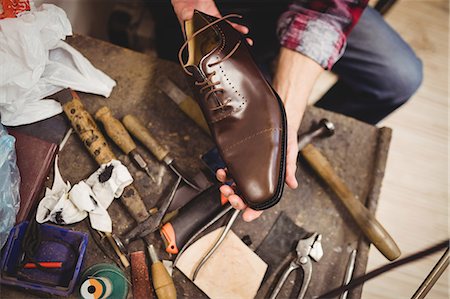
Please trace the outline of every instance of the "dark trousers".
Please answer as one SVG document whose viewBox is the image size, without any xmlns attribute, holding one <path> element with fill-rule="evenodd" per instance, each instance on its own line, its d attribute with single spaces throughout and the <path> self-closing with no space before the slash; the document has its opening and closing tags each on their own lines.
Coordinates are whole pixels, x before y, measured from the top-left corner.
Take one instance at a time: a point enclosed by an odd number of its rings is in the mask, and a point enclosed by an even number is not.
<svg viewBox="0 0 450 299">
<path fill-rule="evenodd" d="M 419 87 L 422 81 L 422 64 L 409 45 L 389 26 L 377 11 L 368 7 L 349 36 L 344 54 L 334 66 L 331 71 L 338 75 L 338 81 L 320 100 L 316 102 L 315 106 L 347 115 L 371 124 L 375 124 L 405 103 Z M 286 7 L 286 3 L 269 6 L 257 5 L 253 7 L 221 7 L 219 2 L 219 8 L 223 14 L 231 12 L 238 12 L 244 15 L 243 23 L 250 27 L 250 36 L 254 41 L 254 55 L 264 72 L 270 73 L 272 63 L 278 52 L 279 46 L 275 32 L 277 18 Z M 167 10 L 163 18 L 156 16 L 156 26 L 157 48 L 160 57 L 175 60 L 178 48 L 181 43 L 181 33 L 175 17 L 167 18 Z M 168 28 L 167 22 L 173 22 Z"/>
</svg>

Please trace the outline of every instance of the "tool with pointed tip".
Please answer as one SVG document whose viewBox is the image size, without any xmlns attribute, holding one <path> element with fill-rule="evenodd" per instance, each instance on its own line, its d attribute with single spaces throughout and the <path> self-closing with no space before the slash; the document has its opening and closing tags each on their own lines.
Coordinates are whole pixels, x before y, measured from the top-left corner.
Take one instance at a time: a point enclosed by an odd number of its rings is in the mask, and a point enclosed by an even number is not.
<svg viewBox="0 0 450 299">
<path fill-rule="evenodd" d="M 155 180 L 150 171 L 147 163 L 142 156 L 138 151 L 135 143 L 121 122 L 117 119 L 113 117 L 111 110 L 107 107 L 103 105 L 95 114 L 95 118 L 100 121 L 101 121 L 108 135 L 124 153 L 130 157 L 135 163 L 142 170 L 155 182 Z"/>
<path fill-rule="evenodd" d="M 153 284 L 154 289 L 156 293 L 158 299 L 176 299 L 177 295 L 173 280 L 162 263 L 159 259 L 156 252 L 154 246 L 150 244 L 147 248 L 148 248 L 149 255 L 152 262 L 151 269 Z"/>
<path fill-rule="evenodd" d="M 353 273 L 355 265 L 357 250 L 355 249 L 353 249 L 350 255 L 346 270 L 344 278 L 343 285 L 344 286 L 348 285 L 351 280 Z M 347 290 L 340 295 L 339 299 L 347 299 L 348 294 L 348 290 Z"/>
<path fill-rule="evenodd" d="M 169 195 L 164 201 L 162 205 L 155 214 L 151 215 L 144 221 L 138 224 L 136 227 L 126 234 L 124 238 L 122 239 L 124 244 L 128 244 L 132 241 L 138 238 L 142 238 L 155 231 L 159 229 L 163 218 L 167 211 L 174 197 L 179 185 L 181 181 L 181 177 L 178 178 Z"/>
<path fill-rule="evenodd" d="M 192 280 L 195 281 L 196 278 L 201 268 L 212 255 L 221 244 L 227 235 L 235 221 L 240 213 L 240 210 L 235 210 L 227 224 L 221 233 L 221 234 L 217 240 L 214 245 L 202 259 L 196 268 L 194 272 Z"/>
<path fill-rule="evenodd" d="M 199 192 L 200 189 L 197 185 L 188 179 L 176 166 L 174 160 L 170 155 L 169 151 L 165 148 L 161 146 L 151 134 L 147 128 L 134 116 L 129 114 L 124 117 L 122 121 L 127 130 L 136 138 L 149 149 L 158 160 L 165 163 L 177 176 L 182 178 L 183 182 Z"/>
</svg>

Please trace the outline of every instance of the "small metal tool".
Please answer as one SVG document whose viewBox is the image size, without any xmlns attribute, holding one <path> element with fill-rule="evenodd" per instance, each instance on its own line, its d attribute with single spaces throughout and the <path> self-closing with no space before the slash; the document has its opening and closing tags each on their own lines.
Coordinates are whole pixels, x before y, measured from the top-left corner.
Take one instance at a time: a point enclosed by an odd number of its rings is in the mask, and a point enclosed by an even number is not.
<svg viewBox="0 0 450 299">
<path fill-rule="evenodd" d="M 327 119 L 321 119 L 318 124 L 317 127 L 314 127 L 308 132 L 299 136 L 298 145 L 299 151 L 301 150 L 315 139 L 319 137 L 328 137 L 332 136 L 335 132 L 335 127 L 333 123 Z"/>
<path fill-rule="evenodd" d="M 202 267 L 215 251 L 221 244 L 230 230 L 235 221 L 240 213 L 240 210 L 235 210 L 232 215 L 226 226 L 224 228 L 221 234 L 217 240 L 214 245 L 202 259 L 196 268 L 194 272 L 192 280 L 195 281 L 196 277 L 197 277 L 198 273 Z"/>
<path fill-rule="evenodd" d="M 164 162 L 170 169 L 188 185 L 194 189 L 200 192 L 200 189 L 197 184 L 188 179 L 188 178 L 176 165 L 168 150 L 159 144 L 157 140 L 153 137 L 148 129 L 134 116 L 129 114 L 125 116 L 122 120 L 123 124 L 130 133 L 147 147 L 160 162 Z"/>
<path fill-rule="evenodd" d="M 141 170 L 145 171 L 148 176 L 155 182 L 155 180 L 150 171 L 147 163 L 142 156 L 138 151 L 135 143 L 121 122 L 113 116 L 111 111 L 108 107 L 102 106 L 95 114 L 95 118 L 103 124 L 104 128 L 108 135 L 121 150 L 132 159 L 135 163 Z"/>
<path fill-rule="evenodd" d="M 346 270 L 343 283 L 343 286 L 347 285 L 351 280 L 353 274 L 355 263 L 357 251 L 356 249 L 353 249 L 350 255 Z M 339 298 L 342 299 L 346 299 L 348 295 L 348 291 L 344 291 Z"/>
<path fill-rule="evenodd" d="M 181 181 L 181 177 L 178 178 L 169 195 L 155 214 L 151 215 L 147 219 L 140 223 L 133 229 L 128 233 L 125 236 L 122 240 L 124 244 L 129 244 L 129 242 L 138 238 L 142 238 L 155 231 L 159 229 L 163 218 L 167 211 L 174 197 L 179 185 Z"/>
<path fill-rule="evenodd" d="M 159 259 L 154 246 L 151 244 L 147 247 L 151 261 L 151 269 L 153 286 L 156 293 L 158 299 L 177 299 L 176 289 L 172 278 L 163 264 Z"/>
<path fill-rule="evenodd" d="M 222 211 L 199 230 L 192 236 L 180 250 L 177 255 L 176 259 L 174 260 L 173 267 L 175 268 L 176 265 L 179 259 L 183 253 L 197 238 L 200 234 L 201 234 L 208 228 L 215 223 L 226 214 L 231 210 L 234 208 L 230 205 L 227 205 Z"/>
<path fill-rule="evenodd" d="M 272 293 L 269 299 L 275 299 L 279 293 L 282 287 L 286 281 L 290 273 L 298 268 L 302 268 L 303 272 L 303 282 L 297 298 L 300 299 L 304 298 L 305 294 L 310 282 L 312 275 L 312 263 L 311 259 L 317 262 L 321 259 L 323 255 L 323 251 L 321 241 L 322 236 L 318 233 L 314 233 L 308 238 L 299 240 L 297 244 L 296 250 L 297 256 L 289 265 L 285 270 Z"/>
</svg>

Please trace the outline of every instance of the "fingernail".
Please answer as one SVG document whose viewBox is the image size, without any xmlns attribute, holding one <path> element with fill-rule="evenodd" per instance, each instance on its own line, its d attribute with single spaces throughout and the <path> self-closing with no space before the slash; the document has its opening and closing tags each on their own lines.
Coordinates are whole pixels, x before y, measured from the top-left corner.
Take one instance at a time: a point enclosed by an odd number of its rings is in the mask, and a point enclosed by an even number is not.
<svg viewBox="0 0 450 299">
<path fill-rule="evenodd" d="M 239 203 L 235 200 L 230 200 L 230 204 L 235 208 L 237 208 L 238 204 Z"/>
<path fill-rule="evenodd" d="M 225 197 L 229 197 L 230 195 L 230 190 L 229 192 L 228 188 L 222 187 L 221 186 L 220 191 Z"/>
</svg>

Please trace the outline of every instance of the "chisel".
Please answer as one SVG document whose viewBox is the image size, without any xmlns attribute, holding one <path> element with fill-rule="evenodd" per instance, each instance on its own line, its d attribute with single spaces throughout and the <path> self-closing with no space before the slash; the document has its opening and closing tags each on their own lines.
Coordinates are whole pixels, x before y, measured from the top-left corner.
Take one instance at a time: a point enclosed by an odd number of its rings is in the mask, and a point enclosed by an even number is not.
<svg viewBox="0 0 450 299">
<path fill-rule="evenodd" d="M 149 245 L 147 248 L 152 262 L 151 268 L 152 278 L 154 289 L 158 298 L 159 299 L 176 299 L 177 297 L 176 291 L 172 277 L 171 277 L 161 261 L 160 261 L 158 257 L 155 249 L 153 245 Z"/>
<path fill-rule="evenodd" d="M 142 156 L 138 151 L 135 143 L 123 125 L 118 119 L 114 118 L 109 108 L 103 105 L 95 114 L 95 118 L 100 121 L 103 125 L 108 135 L 122 151 L 130 157 L 139 167 L 142 171 L 143 170 L 154 182 L 155 180 L 151 174 L 147 163 Z"/>
<path fill-rule="evenodd" d="M 176 166 L 173 159 L 170 155 L 169 151 L 158 143 L 158 141 L 154 138 L 146 127 L 134 116 L 129 114 L 125 116 L 122 120 L 123 124 L 130 133 L 147 147 L 160 162 L 164 162 L 178 177 L 181 177 L 184 182 L 191 187 L 196 190 L 200 190 L 196 183 L 191 182 Z"/>
</svg>

